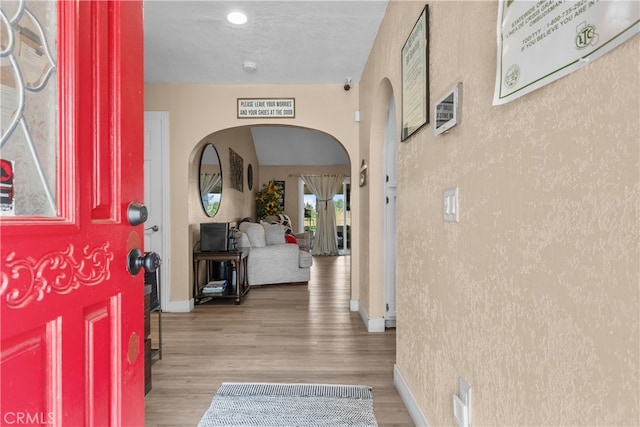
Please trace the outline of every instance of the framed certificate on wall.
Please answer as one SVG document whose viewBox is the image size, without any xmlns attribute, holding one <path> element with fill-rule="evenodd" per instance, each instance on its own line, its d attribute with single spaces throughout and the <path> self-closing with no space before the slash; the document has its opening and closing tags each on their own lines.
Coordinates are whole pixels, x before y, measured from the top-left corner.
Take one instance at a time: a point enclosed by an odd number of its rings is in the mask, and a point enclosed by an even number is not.
<svg viewBox="0 0 640 427">
<path fill-rule="evenodd" d="M 402 49 L 402 125 L 401 140 L 404 141 L 419 129 L 429 123 L 429 110 L 428 47 L 428 5 L 425 6 Z"/>
</svg>

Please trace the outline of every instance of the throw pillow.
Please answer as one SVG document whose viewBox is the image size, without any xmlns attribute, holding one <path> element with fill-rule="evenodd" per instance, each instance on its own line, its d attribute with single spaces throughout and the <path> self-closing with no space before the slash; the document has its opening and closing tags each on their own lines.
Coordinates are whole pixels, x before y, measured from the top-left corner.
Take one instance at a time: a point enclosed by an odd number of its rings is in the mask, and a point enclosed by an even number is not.
<svg viewBox="0 0 640 427">
<path fill-rule="evenodd" d="M 280 224 L 270 224 L 265 222 L 261 222 L 262 227 L 264 228 L 265 234 L 266 244 L 268 245 L 281 244 L 285 243 L 285 233 L 284 226 Z"/>
<path fill-rule="evenodd" d="M 278 214 L 265 217 L 264 221 L 273 224 L 282 224 L 285 228 L 285 233 L 289 234 L 293 233 L 291 226 L 291 221 L 288 215 L 284 214 Z"/>
<path fill-rule="evenodd" d="M 266 246 L 265 230 L 262 225 L 255 223 L 244 222 L 240 224 L 240 230 L 244 232 L 247 236 L 252 247 L 258 248 Z"/>
<path fill-rule="evenodd" d="M 287 233 L 292 233 L 291 222 L 291 221 L 288 215 L 284 214 L 277 214 L 278 220 L 278 222 L 284 226 Z"/>
<path fill-rule="evenodd" d="M 298 244 L 297 240 L 294 236 L 290 234 L 286 234 L 285 237 L 286 243 L 293 244 Z"/>
</svg>

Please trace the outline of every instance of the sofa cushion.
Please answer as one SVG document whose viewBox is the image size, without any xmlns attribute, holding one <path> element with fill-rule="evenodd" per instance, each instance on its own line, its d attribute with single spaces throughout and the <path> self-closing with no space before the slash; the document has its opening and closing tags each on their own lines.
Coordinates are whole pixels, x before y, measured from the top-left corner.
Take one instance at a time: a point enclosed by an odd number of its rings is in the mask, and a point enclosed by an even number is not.
<svg viewBox="0 0 640 427">
<path fill-rule="evenodd" d="M 300 252 L 299 250 L 299 266 L 300 268 L 304 268 L 311 267 L 313 262 L 313 259 L 311 254 L 307 252 L 301 250 Z"/>
<path fill-rule="evenodd" d="M 260 224 L 254 223 L 244 222 L 240 224 L 240 230 L 244 232 L 247 236 L 249 240 L 251 247 L 257 248 L 266 247 L 266 240 L 265 231 L 264 227 Z"/>
<path fill-rule="evenodd" d="M 265 222 L 261 222 L 262 227 L 264 228 L 265 234 L 266 244 L 268 245 L 281 244 L 286 243 L 285 238 L 285 227 L 281 224 L 270 224 Z"/>
<path fill-rule="evenodd" d="M 248 281 L 251 286 L 269 284 L 284 283 L 307 282 L 310 280 L 310 267 L 300 268 L 300 250 L 296 245 L 286 244 L 276 244 L 250 250 L 248 257 Z"/>
<path fill-rule="evenodd" d="M 251 247 L 251 244 L 249 240 L 248 235 L 244 232 L 240 231 L 236 234 L 236 238 L 237 246 L 240 247 Z"/>
</svg>

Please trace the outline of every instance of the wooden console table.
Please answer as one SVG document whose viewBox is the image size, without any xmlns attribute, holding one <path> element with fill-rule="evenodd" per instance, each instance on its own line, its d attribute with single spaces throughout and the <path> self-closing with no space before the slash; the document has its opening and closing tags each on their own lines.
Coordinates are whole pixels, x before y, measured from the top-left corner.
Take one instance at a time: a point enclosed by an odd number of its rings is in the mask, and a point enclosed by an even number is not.
<svg viewBox="0 0 640 427">
<path fill-rule="evenodd" d="M 194 279 L 193 296 L 196 303 L 209 299 L 224 298 L 234 298 L 236 303 L 239 304 L 250 289 L 247 271 L 248 256 L 250 248 L 242 247 L 232 251 L 218 252 L 202 252 L 198 250 L 194 251 L 193 256 L 193 275 Z M 202 289 L 206 283 L 210 280 L 209 274 L 211 270 L 210 262 L 232 262 L 236 272 L 235 283 L 227 283 L 227 287 L 222 293 L 218 294 L 203 293 Z M 200 275 L 201 266 L 201 262 L 205 262 L 206 282 L 202 283 Z"/>
</svg>

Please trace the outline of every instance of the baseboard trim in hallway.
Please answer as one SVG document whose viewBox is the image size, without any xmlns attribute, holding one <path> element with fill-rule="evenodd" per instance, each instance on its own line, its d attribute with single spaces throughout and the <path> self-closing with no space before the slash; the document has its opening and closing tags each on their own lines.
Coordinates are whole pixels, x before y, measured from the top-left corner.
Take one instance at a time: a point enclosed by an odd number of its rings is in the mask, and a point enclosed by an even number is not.
<svg viewBox="0 0 640 427">
<path fill-rule="evenodd" d="M 181 300 L 177 301 L 175 300 L 169 301 L 163 309 L 164 312 L 183 313 L 187 313 L 193 311 L 195 305 L 193 299 L 188 300 Z"/>
<path fill-rule="evenodd" d="M 363 306 L 357 300 L 358 307 L 358 311 L 364 323 L 367 328 L 368 332 L 372 333 L 379 332 L 385 332 L 385 322 L 384 318 L 376 318 L 370 319 Z M 353 300 L 351 306 L 353 308 Z"/>
<path fill-rule="evenodd" d="M 429 427 L 428 421 L 421 411 L 413 395 L 407 385 L 397 365 L 394 363 L 394 384 L 406 408 L 416 427 Z"/>
</svg>

